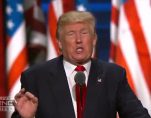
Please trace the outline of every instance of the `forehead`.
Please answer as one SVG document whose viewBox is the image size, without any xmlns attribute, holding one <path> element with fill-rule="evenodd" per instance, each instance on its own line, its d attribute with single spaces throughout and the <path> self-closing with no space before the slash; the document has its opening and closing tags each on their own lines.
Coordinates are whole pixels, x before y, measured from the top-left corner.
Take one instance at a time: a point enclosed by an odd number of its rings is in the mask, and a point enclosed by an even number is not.
<svg viewBox="0 0 151 118">
<path fill-rule="evenodd" d="M 89 29 L 90 27 L 90 25 L 86 23 L 82 22 L 78 22 L 76 23 L 71 23 L 64 26 L 63 30 L 66 30 L 67 31 L 75 29 L 76 30 Z"/>
</svg>

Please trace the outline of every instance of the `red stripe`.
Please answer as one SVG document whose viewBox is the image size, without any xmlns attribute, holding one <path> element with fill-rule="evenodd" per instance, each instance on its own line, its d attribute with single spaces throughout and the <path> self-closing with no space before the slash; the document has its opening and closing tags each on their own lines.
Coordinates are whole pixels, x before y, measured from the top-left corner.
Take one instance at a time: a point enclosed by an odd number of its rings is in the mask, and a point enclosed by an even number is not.
<svg viewBox="0 0 151 118">
<path fill-rule="evenodd" d="M 34 7 L 29 8 L 31 9 L 26 10 L 25 15 L 27 17 L 25 17 L 28 28 L 29 27 L 33 30 L 40 32 L 44 34 L 46 34 L 46 28 L 45 23 L 40 21 L 40 20 L 34 18 Z"/>
<path fill-rule="evenodd" d="M 42 1 L 43 0 L 36 0 L 38 6 L 40 6 Z"/>
<path fill-rule="evenodd" d="M 128 79 L 128 82 L 129 83 L 132 89 L 136 93 L 136 89 L 135 89 L 135 86 L 133 82 L 133 80 L 131 76 L 131 73 L 129 69 L 128 64 L 127 64 L 125 59 L 123 55 L 120 47 L 120 45 L 116 46 L 116 58 L 115 61 L 118 64 L 122 66 L 126 69 L 126 73 L 127 73 L 127 79 Z M 118 43 L 119 44 L 119 43 Z"/>
<path fill-rule="evenodd" d="M 9 72 L 8 73 L 8 86 L 9 92 L 12 87 L 13 89 L 13 87 L 15 83 L 19 77 L 21 73 L 25 68 L 27 65 L 27 55 L 26 48 L 24 48 L 18 56 L 12 66 Z"/>
<path fill-rule="evenodd" d="M 2 97 L 6 96 L 6 82 L 5 67 L 5 52 L 4 37 L 4 18 L 3 20 L 4 16 L 3 18 L 4 13 L 4 9 L 3 2 L 5 1 L 1 0 L 0 1 L 0 97 Z M 5 112 L 2 112 L 0 109 L 0 118 L 5 118 L 6 116 L 5 117 Z M 2 102 L 1 100 L 0 102 Z"/>
<path fill-rule="evenodd" d="M 50 3 L 49 9 L 49 13 L 48 17 L 49 23 L 48 22 L 49 28 L 49 29 L 51 37 L 52 42 L 55 49 L 57 53 L 58 56 L 60 54 L 60 52 L 57 41 L 56 36 L 56 30 L 57 24 L 57 20 L 54 9 L 53 7 L 55 7 L 51 4 Z"/>
<path fill-rule="evenodd" d="M 63 8 L 64 12 L 68 12 L 69 11 L 77 9 L 75 8 L 76 4 L 75 5 L 75 0 L 62 0 L 63 4 Z"/>
<path fill-rule="evenodd" d="M 151 62 L 148 49 L 147 50 L 147 45 L 145 40 L 145 36 L 144 36 L 140 22 L 139 16 L 138 16 L 136 7 L 134 1 L 135 0 L 129 0 L 125 3 L 124 7 L 125 13 L 127 17 L 131 31 L 134 38 L 134 41 L 137 49 L 136 52 L 137 50 L 138 60 L 139 58 L 140 65 L 144 74 L 145 79 L 147 84 L 148 84 L 149 89 L 151 92 L 151 81 L 150 76 L 151 78 Z"/>
<path fill-rule="evenodd" d="M 0 96 L 4 96 L 6 93 L 6 88 L 5 90 L 6 86 L 6 82 L 5 79 L 6 81 L 5 74 L 5 52 L 4 37 L 4 21 L 3 17 L 4 19 L 3 14 L 3 8 L 2 1 L 0 1 L 0 28 L 1 26 L 0 31 Z"/>
<path fill-rule="evenodd" d="M 118 26 L 119 16 L 119 10 L 114 6 L 112 6 L 111 21 L 117 26 Z"/>
</svg>

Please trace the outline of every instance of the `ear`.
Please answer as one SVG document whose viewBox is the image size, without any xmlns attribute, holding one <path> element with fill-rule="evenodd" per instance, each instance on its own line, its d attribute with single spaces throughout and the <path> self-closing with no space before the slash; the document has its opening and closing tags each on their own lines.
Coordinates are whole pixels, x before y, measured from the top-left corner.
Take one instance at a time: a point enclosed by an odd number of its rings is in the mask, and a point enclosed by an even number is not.
<svg viewBox="0 0 151 118">
<path fill-rule="evenodd" d="M 93 47 L 97 46 L 96 45 L 97 39 L 97 34 L 95 32 L 93 40 Z"/>
<path fill-rule="evenodd" d="M 60 39 L 57 39 L 58 45 L 60 50 L 62 50 L 62 44 Z"/>
</svg>

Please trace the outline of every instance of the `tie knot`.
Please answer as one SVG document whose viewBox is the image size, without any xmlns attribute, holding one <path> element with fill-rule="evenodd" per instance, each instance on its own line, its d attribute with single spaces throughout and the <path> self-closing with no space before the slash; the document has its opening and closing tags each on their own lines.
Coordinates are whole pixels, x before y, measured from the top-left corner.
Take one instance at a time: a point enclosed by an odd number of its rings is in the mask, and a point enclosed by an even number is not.
<svg viewBox="0 0 151 118">
<path fill-rule="evenodd" d="M 85 67 L 81 65 L 78 65 L 75 69 L 75 71 L 85 71 Z"/>
</svg>

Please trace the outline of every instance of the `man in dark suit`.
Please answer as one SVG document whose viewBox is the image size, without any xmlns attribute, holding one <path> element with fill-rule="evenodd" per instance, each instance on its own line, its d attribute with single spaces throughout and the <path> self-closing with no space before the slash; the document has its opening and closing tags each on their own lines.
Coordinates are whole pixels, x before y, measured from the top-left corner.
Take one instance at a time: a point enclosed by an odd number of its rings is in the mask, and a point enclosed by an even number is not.
<svg viewBox="0 0 151 118">
<path fill-rule="evenodd" d="M 95 20 L 91 13 L 87 12 L 72 11 L 62 15 L 59 19 L 57 29 L 57 36 L 58 42 L 62 55 L 45 63 L 34 66 L 22 73 L 21 80 L 22 89 L 16 94 L 15 99 L 14 105 L 16 109 L 11 118 L 23 117 L 22 118 L 84 118 L 116 118 L 116 113 L 119 113 L 120 118 L 150 118 L 150 117 L 146 109 L 145 109 L 132 91 L 127 82 L 125 70 L 121 67 L 117 65 L 108 63 L 91 58 L 94 48 L 96 44 L 97 37 L 95 29 Z M 74 81 L 74 77 L 80 79 L 85 78 L 84 83 L 80 84 L 81 80 L 78 79 L 79 83 Z M 83 74 L 76 77 L 77 73 L 81 73 Z M 80 67 L 80 70 L 76 69 Z M 79 89 L 79 93 L 77 92 Z"/>
</svg>

